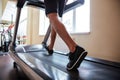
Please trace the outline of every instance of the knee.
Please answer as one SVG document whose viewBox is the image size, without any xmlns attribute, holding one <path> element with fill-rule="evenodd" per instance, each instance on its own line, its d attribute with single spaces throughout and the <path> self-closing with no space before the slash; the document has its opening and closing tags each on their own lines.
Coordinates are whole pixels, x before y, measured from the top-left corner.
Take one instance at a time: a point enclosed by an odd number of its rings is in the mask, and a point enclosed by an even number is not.
<svg viewBox="0 0 120 80">
<path fill-rule="evenodd" d="M 58 20 L 58 18 L 57 13 L 51 13 L 46 16 L 48 17 L 50 21 L 54 21 Z"/>
</svg>

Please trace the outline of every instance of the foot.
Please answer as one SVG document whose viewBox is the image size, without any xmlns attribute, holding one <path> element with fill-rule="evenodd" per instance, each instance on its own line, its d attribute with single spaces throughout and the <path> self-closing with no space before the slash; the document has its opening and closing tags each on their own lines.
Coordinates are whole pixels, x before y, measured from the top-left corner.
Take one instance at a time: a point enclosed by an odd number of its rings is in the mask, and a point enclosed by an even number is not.
<svg viewBox="0 0 120 80">
<path fill-rule="evenodd" d="M 76 69 L 80 66 L 81 63 L 84 59 L 87 54 L 87 52 L 82 48 L 78 46 L 76 46 L 76 48 L 74 52 L 72 54 L 70 51 L 69 56 L 69 63 L 67 65 L 67 70 L 71 70 Z"/>
<path fill-rule="evenodd" d="M 51 50 L 50 51 L 49 46 L 45 46 L 45 48 L 48 52 L 50 56 L 51 55 L 53 54 L 53 50 Z"/>
</svg>

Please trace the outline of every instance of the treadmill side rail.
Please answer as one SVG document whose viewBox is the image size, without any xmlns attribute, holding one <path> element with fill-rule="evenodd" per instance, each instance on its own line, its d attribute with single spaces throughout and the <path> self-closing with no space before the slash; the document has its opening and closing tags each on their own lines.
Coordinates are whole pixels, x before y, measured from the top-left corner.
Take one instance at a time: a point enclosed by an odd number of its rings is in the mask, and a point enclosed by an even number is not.
<svg viewBox="0 0 120 80">
<path fill-rule="evenodd" d="M 25 73 L 31 80 L 45 80 L 41 77 L 36 73 L 26 64 L 15 54 L 14 53 L 10 53 L 10 56 L 14 59 L 17 64 Z"/>
</svg>

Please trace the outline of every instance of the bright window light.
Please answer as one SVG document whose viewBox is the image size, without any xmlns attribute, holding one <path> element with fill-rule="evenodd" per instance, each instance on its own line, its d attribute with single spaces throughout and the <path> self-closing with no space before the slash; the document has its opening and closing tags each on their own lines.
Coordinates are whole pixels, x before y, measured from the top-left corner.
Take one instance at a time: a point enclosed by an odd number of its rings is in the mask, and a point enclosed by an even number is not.
<svg viewBox="0 0 120 80">
<path fill-rule="evenodd" d="M 89 33 L 90 31 L 90 0 L 85 0 L 85 1 L 84 5 L 81 6 L 68 12 L 64 14 L 63 15 L 62 19 L 61 19 L 66 28 L 68 32 L 72 34 L 75 34 L 78 33 L 76 34 L 81 33 Z M 45 35 L 46 32 L 48 28 L 49 24 L 49 22 L 46 16 L 44 11 L 42 10 L 40 10 L 40 16 L 39 20 L 40 18 L 39 23 L 39 35 Z M 74 0 L 68 0 L 69 2 L 67 3 L 70 3 Z"/>
</svg>

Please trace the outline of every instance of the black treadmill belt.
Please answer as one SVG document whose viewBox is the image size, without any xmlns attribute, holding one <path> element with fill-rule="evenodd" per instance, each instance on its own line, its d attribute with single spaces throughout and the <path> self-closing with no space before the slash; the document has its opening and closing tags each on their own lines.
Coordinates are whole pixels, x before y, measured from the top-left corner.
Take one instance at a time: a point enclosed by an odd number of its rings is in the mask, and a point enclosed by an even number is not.
<svg viewBox="0 0 120 80">
<path fill-rule="evenodd" d="M 65 75 L 66 73 L 66 77 L 68 78 L 63 77 L 66 79 L 64 80 L 68 79 L 66 80 L 77 80 L 75 79 L 80 80 L 116 80 L 120 79 L 120 68 L 116 68 L 114 67 L 101 64 L 88 61 L 84 60 L 81 65 L 78 69 L 78 71 L 76 71 L 70 72 L 66 70 L 66 66 L 68 62 L 68 57 L 63 55 L 57 54 L 54 53 L 52 56 L 48 56 L 44 54 L 46 54 L 46 51 L 42 51 L 38 52 L 34 52 L 28 53 L 24 53 L 24 55 L 31 56 L 34 58 L 36 58 L 36 59 L 41 61 L 41 62 L 46 64 L 57 69 L 59 71 L 57 72 L 58 74 L 61 70 Z M 49 69 L 45 68 L 49 73 L 50 71 L 50 75 L 53 75 L 54 76 L 51 70 L 51 68 Z M 34 63 L 35 62 L 31 63 L 35 65 L 38 62 Z M 43 66 L 43 64 L 39 65 L 42 66 Z M 58 79 L 56 80 L 60 80 L 62 79 Z M 28 59 L 30 60 L 29 57 Z"/>
<path fill-rule="evenodd" d="M 63 55 L 57 54 L 55 53 L 51 56 L 46 55 L 47 52 L 45 51 L 41 52 L 28 53 L 31 55 L 46 63 L 52 66 L 54 66 L 61 70 L 65 72 L 67 72 L 65 66 L 66 68 L 66 64 L 68 63 L 68 57 Z"/>
<path fill-rule="evenodd" d="M 28 54 L 24 53 L 17 53 L 19 58 L 23 61 L 25 62 L 23 63 L 25 63 L 33 70 L 40 76 L 45 80 L 62 80 L 60 79 L 64 80 L 68 80 L 67 77 L 68 79 L 68 74 L 64 72 L 59 69 L 56 68 L 56 67 L 48 65 L 49 64 L 45 63 L 42 61 Z"/>
</svg>

